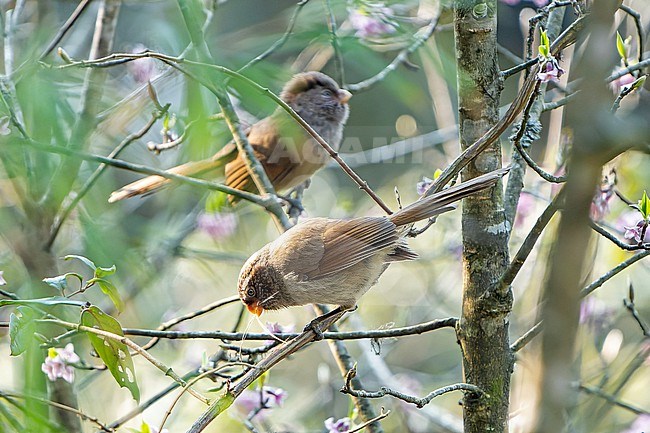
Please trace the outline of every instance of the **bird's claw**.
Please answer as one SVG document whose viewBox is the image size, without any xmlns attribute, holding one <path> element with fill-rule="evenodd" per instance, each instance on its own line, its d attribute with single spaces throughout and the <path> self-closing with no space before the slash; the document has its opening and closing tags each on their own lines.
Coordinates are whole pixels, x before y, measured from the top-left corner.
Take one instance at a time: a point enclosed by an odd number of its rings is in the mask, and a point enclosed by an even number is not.
<svg viewBox="0 0 650 433">
<path fill-rule="evenodd" d="M 319 341 L 323 340 L 324 336 L 323 331 L 321 327 L 321 321 L 319 317 L 316 318 L 312 320 L 304 327 L 303 332 L 311 331 L 314 332 L 315 336 L 314 341 Z"/>
</svg>

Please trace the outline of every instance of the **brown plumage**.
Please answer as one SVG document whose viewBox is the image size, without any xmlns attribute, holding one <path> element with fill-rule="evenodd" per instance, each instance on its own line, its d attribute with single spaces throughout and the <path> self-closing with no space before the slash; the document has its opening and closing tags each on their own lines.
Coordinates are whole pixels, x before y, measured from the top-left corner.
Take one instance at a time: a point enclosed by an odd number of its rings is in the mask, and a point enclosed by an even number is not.
<svg viewBox="0 0 650 433">
<path fill-rule="evenodd" d="M 263 119 L 251 126 L 247 132 L 247 136 L 256 156 L 263 166 L 271 182 L 278 191 L 287 190 L 298 185 L 308 179 L 328 162 L 329 156 L 316 141 L 279 107 L 272 115 Z M 333 79 L 320 72 L 306 72 L 295 75 L 284 87 L 280 96 L 288 104 L 322 137 L 336 150 L 340 146 L 343 128 L 349 113 L 347 102 L 351 96 L 349 92 L 341 89 Z M 236 145 L 232 141 L 212 157 L 201 161 L 190 162 L 168 169 L 172 173 L 187 176 L 199 176 L 213 178 L 225 175 L 225 184 L 230 187 L 249 192 L 257 192 L 244 161 L 238 153 Z M 125 186 L 111 194 L 108 202 L 113 202 L 127 198 L 153 192 L 170 183 L 169 179 L 159 176 L 149 176 Z M 237 201 L 233 196 L 230 201 Z"/>
<path fill-rule="evenodd" d="M 418 254 L 410 249 L 405 239 L 400 235 L 404 226 L 454 209 L 453 203 L 467 196 L 494 185 L 507 172 L 507 168 L 485 174 L 422 199 L 387 217 L 366 217 L 346 219 L 313 218 L 296 225 L 252 255 L 244 265 L 238 278 L 238 294 L 252 313 L 259 315 L 266 309 L 274 310 L 291 306 L 314 303 L 338 305 L 346 309 L 354 307 L 358 299 L 374 284 L 390 262 L 416 259 Z"/>
</svg>

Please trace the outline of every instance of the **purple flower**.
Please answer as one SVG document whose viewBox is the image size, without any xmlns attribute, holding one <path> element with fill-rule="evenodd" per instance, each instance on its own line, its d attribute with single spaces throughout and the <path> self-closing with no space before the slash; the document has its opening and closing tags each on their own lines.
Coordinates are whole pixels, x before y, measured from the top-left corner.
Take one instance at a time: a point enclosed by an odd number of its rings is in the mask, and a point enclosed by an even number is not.
<svg viewBox="0 0 650 433">
<path fill-rule="evenodd" d="M 545 82 L 553 81 L 554 82 L 558 82 L 560 77 L 565 73 L 565 70 L 560 67 L 557 60 L 553 57 L 547 58 L 541 68 L 541 72 L 537 73 L 537 77 L 540 81 Z"/>
<path fill-rule="evenodd" d="M 591 326 L 595 330 L 603 329 L 613 316 L 616 311 L 604 302 L 594 297 L 589 297 L 581 302 L 580 307 L 579 323 Z"/>
<path fill-rule="evenodd" d="M 433 180 L 427 177 L 423 176 L 422 181 L 418 182 L 416 185 L 416 190 L 419 195 L 422 196 L 433 182 Z"/>
<path fill-rule="evenodd" d="M 528 216 L 530 216 L 534 211 L 536 207 L 535 198 L 530 194 L 522 193 L 519 198 L 517 205 L 517 209 L 514 224 L 514 226 L 519 228 L 522 227 Z"/>
<path fill-rule="evenodd" d="M 80 360 L 79 356 L 74 351 L 74 347 L 72 343 L 68 343 L 64 348 L 50 348 L 44 362 L 42 364 L 41 368 L 44 373 L 47 374 L 49 380 L 54 381 L 59 377 L 70 383 L 72 383 L 74 379 L 74 368 L 68 364 L 79 362 Z"/>
<path fill-rule="evenodd" d="M 4 285 L 8 284 L 7 283 L 3 276 L 4 272 L 5 271 L 0 271 L 0 286 Z"/>
<path fill-rule="evenodd" d="M 532 0 L 535 6 L 539 8 L 545 6 L 550 3 L 550 0 Z"/>
<path fill-rule="evenodd" d="M 145 83 L 153 78 L 157 74 L 157 70 L 155 60 L 148 58 L 143 58 L 128 62 L 127 62 L 126 66 L 129 74 L 134 80 L 136 83 L 141 84 Z M 130 51 L 130 53 L 135 54 L 142 53 L 148 50 L 148 48 L 142 44 L 136 44 Z"/>
<path fill-rule="evenodd" d="M 10 124 L 10 118 L 7 116 L 2 116 L 4 117 L 0 117 L 0 136 L 6 136 L 10 134 L 11 134 L 11 130 L 9 126 Z"/>
<path fill-rule="evenodd" d="M 634 210 L 635 211 L 627 211 L 620 215 L 616 222 L 616 226 L 619 231 L 623 231 L 625 239 L 632 241 L 637 244 L 641 242 L 641 236 L 645 222 L 643 218 L 640 215 L 638 211 Z M 646 231 L 643 242 L 650 242 L 650 227 Z"/>
<path fill-rule="evenodd" d="M 393 15 L 393 11 L 390 7 L 385 7 L 383 3 L 378 3 L 374 4 L 365 4 L 363 7 L 349 10 L 349 19 L 352 26 L 355 30 L 355 36 L 362 38 L 377 37 L 395 32 L 395 24 L 389 19 Z"/>
<path fill-rule="evenodd" d="M 637 244 L 641 243 L 642 237 L 643 236 L 644 243 L 648 241 L 648 223 L 645 219 L 640 219 L 635 225 L 631 226 L 625 226 L 625 231 L 624 238 L 629 240 L 633 239 Z"/>
<path fill-rule="evenodd" d="M 326 429 L 328 429 L 328 433 L 345 433 L 351 430 L 351 421 L 349 417 L 345 417 L 334 421 L 334 417 L 329 417 L 324 423 Z"/>
<path fill-rule="evenodd" d="M 242 415 L 249 416 L 253 411 L 258 411 L 254 416 L 258 417 L 258 419 L 263 419 L 265 415 L 264 413 L 264 409 L 272 409 L 282 405 L 287 396 L 287 392 L 280 388 L 276 388 L 268 386 L 264 386 L 260 392 L 259 388 L 254 390 L 248 389 L 242 392 L 238 399 L 235 401 L 235 405 Z"/>
<path fill-rule="evenodd" d="M 197 225 L 200 230 L 211 236 L 215 241 L 229 236 L 233 234 L 237 227 L 237 219 L 233 213 L 222 213 L 217 212 L 213 213 L 200 213 L 197 219 Z"/>
<path fill-rule="evenodd" d="M 293 324 L 285 326 L 282 325 L 277 322 L 266 322 L 266 327 L 268 331 L 272 334 L 276 334 L 289 333 L 293 332 L 295 328 Z M 272 339 L 265 341 L 265 345 L 271 345 L 277 341 Z"/>
<path fill-rule="evenodd" d="M 650 415 L 646 414 L 640 414 L 630 426 L 630 427 L 621 433 L 635 433 L 646 432 L 650 431 Z"/>
<path fill-rule="evenodd" d="M 631 74 L 632 73 L 628 73 L 620 77 L 611 82 L 610 85 L 615 93 L 619 93 L 628 89 L 632 83 L 636 82 L 636 77 Z"/>
</svg>

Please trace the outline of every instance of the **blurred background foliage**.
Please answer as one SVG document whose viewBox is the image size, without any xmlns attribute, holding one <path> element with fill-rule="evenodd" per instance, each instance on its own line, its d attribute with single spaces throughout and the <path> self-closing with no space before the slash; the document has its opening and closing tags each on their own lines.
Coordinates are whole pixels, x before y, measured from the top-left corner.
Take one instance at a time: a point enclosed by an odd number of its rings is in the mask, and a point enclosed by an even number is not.
<svg viewBox="0 0 650 433">
<path fill-rule="evenodd" d="M 249 203 L 218 210 L 229 215 L 196 224 L 205 213 L 206 191 L 186 185 L 169 188 L 154 195 L 108 205 L 110 191 L 142 176 L 110 167 L 74 209 L 49 251 L 42 249 L 61 204 L 40 200 L 49 192 L 68 203 L 98 165 L 83 162 L 71 189 L 57 171 L 65 157 L 8 144 L 18 133 L 12 124 L 0 139 L 0 153 L 4 167 L 0 177 L 0 267 L 9 290 L 24 298 L 56 294 L 39 280 L 69 271 L 88 272 L 77 264 L 59 259 L 66 254 L 82 254 L 101 266 L 117 265 L 114 281 L 127 305 L 117 318 L 124 327 L 154 328 L 164 321 L 234 294 L 239 268 L 248 255 L 279 234 L 266 213 Z M 437 32 L 403 66 L 372 88 L 354 94 L 341 152 L 388 204 L 396 208 L 393 189 L 397 186 L 404 204 L 417 199 L 416 183 L 449 163 L 458 153 L 455 125 L 455 74 L 451 13 L 445 8 Z M 2 2 L 4 25 L 17 2 L 23 7 L 13 29 L 11 51 L 14 71 L 11 78 L 29 137 L 44 143 L 67 147 L 78 120 L 86 70 L 48 68 L 36 60 L 78 3 L 74 0 Z M 460 232 L 459 211 L 442 216 L 433 228 L 410 242 L 422 257 L 418 262 L 392 265 L 341 328 L 348 329 L 402 326 L 459 314 L 461 297 Z M 161 103 L 169 103 L 176 122 L 172 132 L 179 135 L 193 119 L 218 112 L 217 104 L 208 92 L 151 60 L 109 68 L 97 103 L 100 121 L 80 148 L 106 156 L 129 134 L 142 128 L 154 110 L 143 83 L 161 73 L 153 83 Z M 580 343 L 582 379 L 587 385 L 618 381 L 638 356 L 644 337 L 621 302 L 633 282 L 640 316 L 650 319 L 649 270 L 644 261 L 605 284 L 584 302 Z M 350 399 L 338 392 L 343 382 L 325 342 L 303 350 L 273 369 L 266 383 L 287 390 L 284 406 L 269 411 L 262 425 L 273 431 L 323 431 L 323 420 L 349 415 Z M 368 342 L 350 342 L 347 346 L 359 363 L 359 375 L 369 390 L 386 384 L 379 373 L 388 366 L 403 391 L 423 395 L 438 387 L 462 380 L 461 360 L 454 333 L 449 330 L 385 341 L 373 349 Z M 219 1 L 205 36 L 217 64 L 239 69 L 282 37 L 296 8 L 296 1 Z M 397 21 L 396 32 L 372 39 L 357 37 L 348 17 L 356 2 L 333 0 L 332 5 L 338 24 L 346 84 L 359 82 L 381 71 L 429 20 L 438 6 L 434 0 L 389 3 Z M 323 2 L 314 0 L 303 6 L 288 42 L 264 60 L 246 69 L 243 74 L 277 93 L 294 72 L 319 68 L 338 80 Z M 112 51 L 129 52 L 147 49 L 178 56 L 190 42 L 175 1 L 123 1 Z M 309 216 L 347 217 L 382 213 L 334 163 L 316 175 L 303 200 Z M 211 155 L 231 138 L 224 123 L 217 120 L 193 129 L 183 146 L 157 155 L 147 150 L 147 141 L 161 142 L 161 121 L 120 155 L 121 159 L 159 168 Z M 105 371 L 78 371 L 75 385 L 81 410 L 107 422 L 118 418 L 136 405 Z M 533 326 L 552 232 L 551 226 L 514 284 L 516 301 L 511 319 L 512 340 Z M 394 410 L 383 422 L 386 431 L 441 432 L 440 419 L 446 416 L 462 417 L 457 394 L 446 394 L 422 411 L 387 398 L 373 403 Z M 530 427 L 539 362 L 535 341 L 518 354 L 511 398 L 511 432 L 524 432 Z M 535 5 L 532 1 L 499 3 L 499 41 L 517 56 L 524 56 L 524 36 Z M 604 404 L 598 397 L 584 396 L 574 422 L 594 432 L 623 431 L 637 416 Z M 219 347 L 215 340 L 162 341 L 151 353 L 180 372 L 192 370 Z M 570 125 L 563 125 L 561 111 L 543 115 L 544 131 L 531 152 L 549 172 L 560 169 L 563 145 L 570 140 Z M 0 340 L 0 388 L 19 390 L 45 380 L 38 367 L 45 350 L 34 356 L 31 371 L 25 356 L 10 358 L 6 332 Z M 551 188 L 529 172 L 511 243 L 515 250 L 551 197 Z M 636 202 L 648 184 L 648 157 L 629 153 L 615 160 L 619 191 Z M 74 59 L 87 59 L 99 2 L 93 2 L 59 45 Z M 233 81 L 232 95 L 242 120 L 249 124 L 275 110 L 274 102 Z M 591 254 L 593 265 L 583 280 L 588 283 L 629 255 L 594 235 Z M 185 330 L 230 330 L 238 321 L 241 305 L 233 304 L 179 326 Z M 643 361 L 622 388 L 621 399 L 649 409 L 650 360 Z M 144 401 L 168 385 L 170 381 L 137 356 L 136 369 Z M 203 410 L 197 402 L 185 397 L 167 424 L 170 431 L 183 431 Z M 263 320 L 301 328 L 313 314 L 309 307 L 266 313 Z M 395 158 L 390 153 L 403 145 L 383 149 L 384 161 L 360 152 L 407 139 L 424 149 Z M 227 416 L 219 417 L 207 431 L 245 431 L 241 414 L 233 407 Z M 603 221 L 622 236 L 625 226 L 620 217 L 630 209 L 614 197 Z M 156 426 L 171 402 L 169 395 L 128 424 L 138 428 L 142 419 Z M 114 315 L 110 301 L 95 288 L 84 296 Z M 89 363 L 98 364 L 83 338 L 75 338 L 76 352 Z M 506 106 L 517 90 L 517 77 L 506 81 L 502 104 Z M 628 4 L 641 12 L 647 29 L 650 8 L 644 0 L 632 0 Z M 621 33 L 634 35 L 633 22 L 620 18 Z M 63 63 L 54 51 L 42 60 L 47 66 Z M 573 50 L 565 54 L 563 65 L 570 72 Z M 502 56 L 502 69 L 515 65 L 510 56 Z M 553 86 L 545 98 L 556 99 L 562 92 Z M 425 134 L 438 130 L 446 131 L 438 141 Z M 37 265 L 48 254 L 54 266 Z M 8 321 L 10 310 L 1 309 L 0 321 Z M 0 430 L 10 427 L 2 411 Z M 605 50 L 615 54 L 615 40 Z M 261 332 L 255 321 L 247 329 Z M 634 97 L 623 109 L 634 109 Z M 0 398 L 0 406 L 15 411 Z"/>
</svg>

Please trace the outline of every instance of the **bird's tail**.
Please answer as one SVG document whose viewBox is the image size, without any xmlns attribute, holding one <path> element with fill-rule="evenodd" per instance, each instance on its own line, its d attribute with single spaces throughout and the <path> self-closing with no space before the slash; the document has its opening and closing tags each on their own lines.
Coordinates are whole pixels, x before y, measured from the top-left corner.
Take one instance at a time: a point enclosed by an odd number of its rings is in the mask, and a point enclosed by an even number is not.
<svg viewBox="0 0 650 433">
<path fill-rule="evenodd" d="M 508 172 L 510 168 L 506 167 L 474 178 L 436 193 L 417 201 L 389 216 L 389 218 L 397 227 L 402 226 L 435 216 L 455 208 L 452 204 L 462 199 L 479 191 L 492 186 L 503 176 Z"/>
<path fill-rule="evenodd" d="M 222 167 L 236 157 L 237 153 L 234 146 L 227 145 L 211 158 L 199 161 L 193 161 L 171 168 L 166 172 L 190 177 L 194 177 Z M 118 190 L 112 192 L 108 200 L 111 203 L 128 198 L 142 195 L 152 193 L 160 189 L 169 184 L 172 181 L 162 176 L 152 175 L 124 186 Z"/>
</svg>

